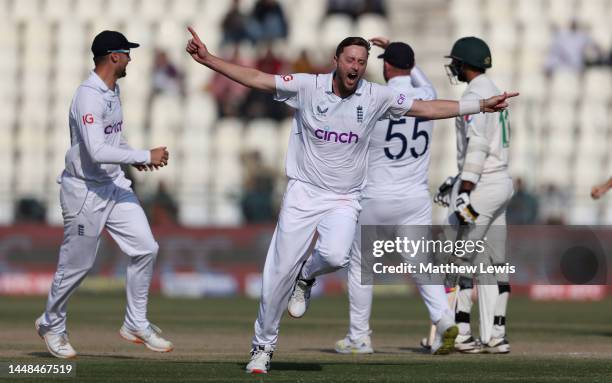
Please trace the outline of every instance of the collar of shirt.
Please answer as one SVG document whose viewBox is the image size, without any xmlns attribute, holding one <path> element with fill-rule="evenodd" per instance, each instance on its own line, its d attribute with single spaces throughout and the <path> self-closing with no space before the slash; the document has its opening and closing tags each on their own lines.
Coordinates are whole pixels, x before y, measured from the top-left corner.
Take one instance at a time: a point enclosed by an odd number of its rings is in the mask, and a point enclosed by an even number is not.
<svg viewBox="0 0 612 383">
<path fill-rule="evenodd" d="M 332 83 L 336 72 L 334 71 L 327 74 L 319 75 L 323 77 L 323 81 L 321 81 L 321 86 L 319 86 L 324 88 L 326 93 L 330 95 L 335 95 L 333 91 L 333 87 Z M 358 96 L 362 95 L 364 87 L 366 86 L 366 81 L 360 78 L 357 88 L 354 93 Z"/>
<path fill-rule="evenodd" d="M 102 92 L 105 93 L 107 92 L 116 93 L 117 85 L 115 86 L 115 90 L 110 90 L 106 84 L 98 75 L 95 71 L 96 70 L 91 70 L 90 75 L 89 81 L 97 88 Z"/>
<path fill-rule="evenodd" d="M 412 89 L 413 87 L 411 82 L 411 78 L 408 74 L 408 76 L 396 76 L 390 79 L 387 83 L 388 86 L 395 89 L 399 89 L 403 90 L 408 89 Z"/>
<path fill-rule="evenodd" d="M 471 81 L 468 85 L 464 93 L 465 94 L 466 94 L 472 90 L 476 89 L 481 86 L 489 82 L 489 80 L 486 75 L 487 74 L 480 74 Z"/>
<path fill-rule="evenodd" d="M 483 73 L 484 74 L 480 74 L 472 79 L 468 85 L 468 88 L 470 88 L 478 86 L 487 82 L 487 75 Z"/>
</svg>

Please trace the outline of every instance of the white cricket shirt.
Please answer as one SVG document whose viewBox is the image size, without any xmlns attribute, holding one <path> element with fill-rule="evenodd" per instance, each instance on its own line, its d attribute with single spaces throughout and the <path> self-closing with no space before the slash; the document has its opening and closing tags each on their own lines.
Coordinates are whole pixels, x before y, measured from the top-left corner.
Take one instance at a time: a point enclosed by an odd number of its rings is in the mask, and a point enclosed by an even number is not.
<svg viewBox="0 0 612 383">
<path fill-rule="evenodd" d="M 414 117 L 404 116 L 397 120 L 389 119 L 378 121 L 371 137 L 368 162 L 367 181 L 363 193 L 363 198 L 390 199 L 401 199 L 406 198 L 429 197 L 428 178 L 428 171 L 430 158 L 433 121 L 422 120 Z M 435 90 L 426 78 L 422 75 L 426 82 L 424 86 L 414 87 L 410 76 L 397 76 L 389 80 L 388 86 L 407 95 L 410 99 L 432 100 L 436 98 Z M 414 68 L 413 73 L 419 70 Z"/>
<path fill-rule="evenodd" d="M 71 147 L 67 152 L 65 158 L 65 172 L 71 176 L 84 181 L 102 184 L 111 182 L 124 181 L 124 175 L 119 164 L 145 164 L 150 162 L 150 152 L 146 150 L 135 150 L 129 147 L 122 134 L 123 126 L 123 118 L 118 84 L 114 90 L 110 90 L 104 82 L 93 70 L 88 78 L 83 82 L 76 91 L 71 104 L 69 116 L 69 123 L 71 139 Z"/>
<path fill-rule="evenodd" d="M 500 172 L 507 173 L 509 160 L 510 131 L 509 114 L 507 110 L 495 113 L 482 113 L 456 117 L 457 154 L 458 170 L 463 173 L 461 179 L 477 183 L 479 179 L 473 176 L 466 177 L 463 172 L 470 169 L 463 169 L 467 152 L 469 139 L 477 136 L 487 140 L 487 155 L 482 168 L 481 176 Z M 471 80 L 462 96 L 461 100 L 472 100 L 488 98 L 502 93 L 496 86 L 484 73 Z"/>
<path fill-rule="evenodd" d="M 366 175 L 367 155 L 371 133 L 378 120 L 390 117 L 399 118 L 411 109 L 413 100 L 407 95 L 389 87 L 369 82 L 363 79 L 359 82 L 355 93 L 343 99 L 335 95 L 332 90 L 333 73 L 319 75 L 307 74 L 275 75 L 276 87 L 275 99 L 297 109 L 293 121 L 293 128 L 290 137 L 286 161 L 287 176 L 340 194 L 359 193 L 363 187 Z"/>
</svg>

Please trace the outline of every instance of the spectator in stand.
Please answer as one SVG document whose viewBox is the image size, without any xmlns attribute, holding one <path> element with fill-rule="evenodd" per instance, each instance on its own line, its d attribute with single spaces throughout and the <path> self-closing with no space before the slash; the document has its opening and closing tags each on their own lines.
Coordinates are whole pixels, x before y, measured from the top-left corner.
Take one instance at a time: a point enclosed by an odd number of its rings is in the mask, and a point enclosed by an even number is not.
<svg viewBox="0 0 612 383">
<path fill-rule="evenodd" d="M 300 53 L 296 60 L 291 64 L 290 73 L 325 73 L 322 68 L 316 67 L 311 61 L 309 57 L 306 49 L 303 49 Z"/>
<path fill-rule="evenodd" d="M 255 40 L 260 41 L 269 41 L 277 39 L 286 39 L 288 32 L 288 28 L 286 19 L 282 8 L 276 0 L 258 0 L 254 7 L 251 17 L 251 31 Z"/>
<path fill-rule="evenodd" d="M 507 220 L 508 224 L 514 224 L 525 225 L 534 224 L 537 222 L 538 208 L 538 198 L 527 190 L 522 179 L 518 177 L 515 182 L 515 192 L 509 203 L 507 210 Z"/>
<path fill-rule="evenodd" d="M 338 14 L 344 14 L 349 16 L 355 19 L 359 16 L 361 9 L 363 8 L 364 2 L 363 0 L 328 0 L 327 9 L 327 15 Z"/>
<path fill-rule="evenodd" d="M 166 52 L 162 50 L 155 50 L 152 74 L 153 88 L 153 96 L 160 94 L 185 97 L 184 76 L 170 60 Z"/>
<path fill-rule="evenodd" d="M 285 63 L 282 59 L 276 56 L 270 44 L 268 44 L 265 51 L 263 55 L 259 57 L 256 63 L 256 68 L 267 73 L 274 74 L 279 74 L 284 70 Z"/>
<path fill-rule="evenodd" d="M 234 117 L 242 114 L 240 111 L 249 91 L 249 89 L 238 83 L 233 81 L 222 75 L 215 73 L 210 82 L 204 89 L 208 91 L 212 94 L 216 101 L 219 118 L 226 117 Z M 232 56 L 226 60 L 232 63 L 250 67 L 251 63 L 241 57 L 239 48 L 237 45 L 233 47 Z"/>
<path fill-rule="evenodd" d="M 242 155 L 243 168 L 245 177 L 243 183 L 244 194 L 241 200 L 241 207 L 246 223 L 256 223 L 273 222 L 276 218 L 276 210 L 273 203 L 273 196 L 275 180 L 275 176 L 274 171 L 269 168 L 264 164 L 260 152 L 256 151 L 250 151 Z"/>
<path fill-rule="evenodd" d="M 564 225 L 566 221 L 565 213 L 568 209 L 570 202 L 570 196 L 554 184 L 549 184 L 545 186 L 544 192 L 541 196 L 540 213 L 543 223 L 554 225 Z"/>
<path fill-rule="evenodd" d="M 384 0 L 364 0 L 362 9 L 361 14 L 377 14 L 382 16 L 386 16 L 386 11 L 385 4 Z"/>
<path fill-rule="evenodd" d="M 171 194 L 168 192 L 167 187 L 164 181 L 160 181 L 157 192 L 150 200 L 148 204 L 148 211 L 151 224 L 153 225 L 176 224 L 178 221 L 178 207 Z"/>
<path fill-rule="evenodd" d="M 363 14 L 371 13 L 385 16 L 386 14 L 385 4 L 384 0 L 328 0 L 327 13 L 328 15 L 335 14 L 345 14 L 351 17 L 355 20 Z"/>
<path fill-rule="evenodd" d="M 46 216 L 46 209 L 44 205 L 40 201 L 35 198 L 29 197 L 25 197 L 18 200 L 15 213 L 15 223 L 44 223 Z"/>
<path fill-rule="evenodd" d="M 271 101 L 267 93 L 254 90 L 250 90 L 243 106 L 244 115 L 247 119 L 260 118 L 271 118 L 278 121 L 282 120 L 287 117 L 289 111 L 285 104 Z M 264 53 L 256 62 L 256 68 L 265 73 L 277 74 L 281 74 L 285 68 L 286 64 L 283 60 L 275 55 L 270 45 L 268 45 Z"/>
<path fill-rule="evenodd" d="M 224 17 L 221 25 L 223 36 L 223 44 L 232 43 L 239 43 L 246 40 L 253 42 L 255 41 L 251 33 L 249 32 L 250 24 L 248 16 L 243 13 L 240 9 L 240 0 L 233 0 L 232 5 L 227 13 Z"/>
<path fill-rule="evenodd" d="M 600 61 L 603 54 L 601 50 L 590 36 L 579 28 L 578 21 L 572 21 L 569 29 L 563 29 L 558 31 L 554 37 L 545 62 L 545 71 L 548 76 L 552 75 L 555 71 L 562 70 L 567 70 L 577 72 L 582 72 L 587 64 L 587 58 L 591 55 L 596 55 L 594 61 Z"/>
</svg>

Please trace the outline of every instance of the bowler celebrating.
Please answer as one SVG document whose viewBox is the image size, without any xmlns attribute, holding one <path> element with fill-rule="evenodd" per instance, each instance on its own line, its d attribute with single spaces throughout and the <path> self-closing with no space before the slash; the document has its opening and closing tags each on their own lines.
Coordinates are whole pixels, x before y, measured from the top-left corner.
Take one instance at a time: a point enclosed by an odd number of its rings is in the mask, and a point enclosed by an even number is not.
<svg viewBox="0 0 612 383">
<path fill-rule="evenodd" d="M 189 27 L 192 37 L 185 48 L 195 61 L 210 68 L 247 87 L 275 93 L 275 99 L 283 102 L 296 109 L 286 162 L 286 169 L 289 181 L 283 200 L 278 222 L 268 252 L 263 273 L 262 295 L 252 343 L 251 360 L 245 369 L 251 373 L 266 373 L 278 338 L 279 324 L 287 300 L 290 316 L 300 317 L 305 313 L 310 295 L 310 290 L 317 276 L 334 271 L 347 265 L 360 209 L 360 192 L 365 181 L 369 137 L 377 121 L 389 117 L 399 118 L 403 115 L 433 119 L 454 117 L 459 115 L 499 111 L 507 107 L 506 99 L 518 94 L 506 94 L 476 101 L 428 101 L 414 100 L 405 94 L 391 88 L 363 80 L 371 44 L 361 37 L 348 37 L 338 45 L 334 59 L 337 69 L 332 73 L 322 75 L 302 74 L 274 75 L 227 62 L 211 54 L 195 32 Z M 317 238 L 312 255 L 307 252 L 316 234 Z"/>
<path fill-rule="evenodd" d="M 92 45 L 95 67 L 88 78 L 78 88 L 73 98 L 69 115 L 71 146 L 65 157 L 65 169 L 57 181 L 61 184 L 60 199 L 64 221 L 64 238 L 60 250 L 58 265 L 47 301 L 45 312 L 35 322 L 37 332 L 45 342 L 50 353 L 57 358 L 72 358 L 77 355 L 68 338 L 66 330 L 67 301 L 83 280 L 94 263 L 102 230 L 106 228 L 123 252 L 130 256 L 127 271 L 127 307 L 125 319 L 119 333 L 124 339 L 136 343 L 142 343 L 149 349 L 159 352 L 167 352 L 173 350 L 173 344 L 158 335 L 161 331 L 146 319 L 148 293 L 158 248 L 145 215 L 119 164 L 130 164 L 141 170 L 153 170 L 166 165 L 168 160 L 168 152 L 164 146 L 149 150 L 135 150 L 128 145 L 123 136 L 123 117 L 117 80 L 126 76 L 126 68 L 130 60 L 130 49 L 140 45 L 128 41 L 121 33 L 113 31 L 103 31 L 95 37 Z"/>
</svg>

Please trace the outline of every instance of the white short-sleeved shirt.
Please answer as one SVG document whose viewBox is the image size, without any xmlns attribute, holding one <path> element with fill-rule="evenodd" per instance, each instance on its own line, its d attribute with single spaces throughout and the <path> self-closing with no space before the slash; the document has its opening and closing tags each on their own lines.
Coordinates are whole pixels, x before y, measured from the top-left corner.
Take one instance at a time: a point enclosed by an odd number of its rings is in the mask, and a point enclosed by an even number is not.
<svg viewBox="0 0 612 383">
<path fill-rule="evenodd" d="M 302 74 L 276 75 L 276 100 L 284 102 L 297 110 L 294 117 L 292 133 L 290 137 L 286 161 L 287 176 L 340 194 L 359 193 L 363 187 L 366 176 L 367 157 L 370 135 L 378 120 L 388 118 L 399 118 L 411 109 L 413 101 L 409 95 L 388 87 L 363 80 L 359 82 L 355 93 L 343 99 L 334 94 L 332 90 L 333 73 L 320 75 Z"/>
<path fill-rule="evenodd" d="M 428 178 L 428 170 L 430 161 L 431 143 L 433 127 L 433 121 L 422 120 L 414 117 L 404 116 L 397 120 L 389 119 L 378 121 L 371 138 L 367 176 L 367 182 L 363 192 L 363 198 L 390 199 L 397 199 L 423 197 L 429 197 Z M 433 86 L 413 87 L 410 76 L 397 76 L 389 80 L 388 86 L 407 95 L 411 99 L 431 100 L 437 98 Z"/>
</svg>

